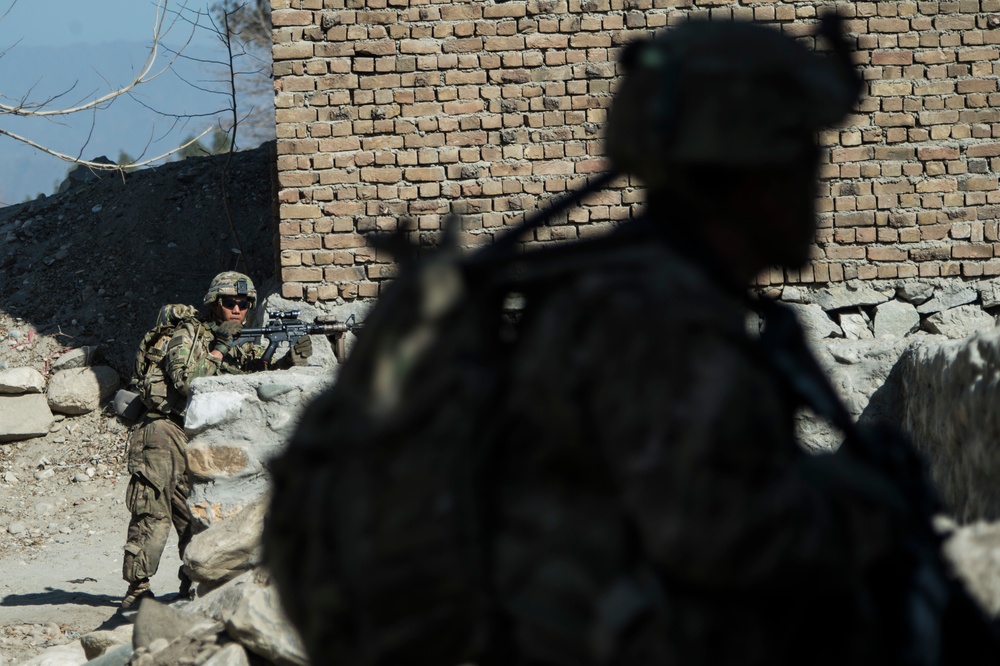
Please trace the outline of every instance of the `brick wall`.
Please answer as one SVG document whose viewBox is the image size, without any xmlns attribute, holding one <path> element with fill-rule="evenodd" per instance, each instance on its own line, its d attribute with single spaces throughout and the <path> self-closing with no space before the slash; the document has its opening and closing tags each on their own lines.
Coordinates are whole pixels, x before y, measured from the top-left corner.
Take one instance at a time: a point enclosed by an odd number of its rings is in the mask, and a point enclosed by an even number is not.
<svg viewBox="0 0 1000 666">
<path fill-rule="evenodd" d="M 416 235 L 436 230 L 447 212 L 462 215 L 466 244 L 490 241 L 494 233 L 602 169 L 600 132 L 614 85 L 618 50 L 627 41 L 695 15 L 768 21 L 797 36 L 808 34 L 818 8 L 833 3 L 712 0 L 272 0 L 278 145 L 281 271 L 284 297 L 321 301 L 374 297 L 393 270 L 387 259 L 366 246 L 363 233 L 396 228 L 402 218 L 412 218 Z M 772 271 L 761 283 L 823 283 L 857 279 L 999 275 L 1000 166 L 1000 0 L 843 2 L 869 91 L 844 128 L 823 133 L 822 142 L 831 148 L 823 172 L 820 231 L 813 264 L 801 271 Z M 533 243 L 597 234 L 638 210 L 643 192 L 623 178 L 554 225 L 536 232 Z"/>
</svg>

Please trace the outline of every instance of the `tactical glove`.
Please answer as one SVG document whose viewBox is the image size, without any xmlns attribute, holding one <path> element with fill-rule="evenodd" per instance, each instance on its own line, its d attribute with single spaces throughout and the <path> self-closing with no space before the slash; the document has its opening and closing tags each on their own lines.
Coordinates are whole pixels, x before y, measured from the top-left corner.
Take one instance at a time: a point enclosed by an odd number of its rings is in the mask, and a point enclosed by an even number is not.
<svg viewBox="0 0 1000 666">
<path fill-rule="evenodd" d="M 228 353 L 232 346 L 235 339 L 240 333 L 243 327 L 240 322 L 232 321 L 227 321 L 218 325 L 215 333 L 215 337 L 213 345 L 213 350 L 218 351 L 224 355 Z"/>
<path fill-rule="evenodd" d="M 308 360 L 312 353 L 312 345 L 311 338 L 307 335 L 300 337 L 292 347 L 289 352 L 291 365 L 296 366 L 304 366 L 308 364 Z"/>
</svg>

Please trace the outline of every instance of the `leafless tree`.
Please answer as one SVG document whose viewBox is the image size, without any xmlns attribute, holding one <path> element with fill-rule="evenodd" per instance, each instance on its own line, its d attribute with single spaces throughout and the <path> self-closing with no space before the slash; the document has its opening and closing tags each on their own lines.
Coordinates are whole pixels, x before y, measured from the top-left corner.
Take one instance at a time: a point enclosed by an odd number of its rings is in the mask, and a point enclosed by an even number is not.
<svg viewBox="0 0 1000 666">
<path fill-rule="evenodd" d="M 271 50 L 272 46 L 272 30 L 270 0 L 219 0 L 210 6 L 213 28 L 228 53 L 229 63 L 223 63 L 226 77 L 233 85 L 231 92 L 233 104 L 241 108 L 240 128 L 244 139 L 258 142 L 273 139 L 275 134 L 274 97 Z"/>
<path fill-rule="evenodd" d="M 73 93 L 73 88 L 41 99 L 34 99 L 32 89 L 15 98 L 0 92 L 0 117 L 7 116 L 52 120 L 72 115 L 100 111 L 119 98 L 132 95 L 136 90 L 168 72 L 179 57 L 184 48 L 170 50 L 167 57 L 163 57 L 163 39 L 173 29 L 177 27 L 179 12 L 184 10 L 184 2 L 177 11 L 169 8 L 169 0 L 157 0 L 152 29 L 152 41 L 144 61 L 129 82 L 123 85 L 111 85 L 109 90 L 102 94 L 96 92 L 74 102 L 65 102 Z M 81 159 L 86 142 L 75 156 L 55 149 L 25 135 L 0 128 L 0 135 L 25 144 L 47 154 L 72 163 L 85 165 L 91 168 L 103 170 L 123 170 L 121 166 L 104 164 Z M 187 142 L 170 151 L 148 158 L 145 150 L 128 167 L 132 169 L 152 164 L 181 151 L 198 141 L 215 128 L 213 122 L 209 127 Z M 19 0 L 12 0 L 0 19 L 6 18 Z M 0 50 L 1 57 L 16 44 Z M 193 28 L 184 45 L 190 44 Z"/>
</svg>

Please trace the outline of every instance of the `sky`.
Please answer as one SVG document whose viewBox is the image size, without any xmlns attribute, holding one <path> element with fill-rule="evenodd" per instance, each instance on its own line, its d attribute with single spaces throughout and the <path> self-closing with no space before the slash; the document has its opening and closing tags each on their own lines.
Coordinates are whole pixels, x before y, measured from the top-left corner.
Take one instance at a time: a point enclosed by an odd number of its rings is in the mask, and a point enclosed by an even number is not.
<svg viewBox="0 0 1000 666">
<path fill-rule="evenodd" d="M 44 46 L 82 44 L 99 44 L 117 40 L 130 41 L 146 39 L 151 36 L 155 13 L 156 5 L 146 0 L 17 0 L 4 20 L 0 22 L 0 43 L 5 47 L 17 41 L 27 46 Z M 0 0 L 0 13 L 12 6 L 11 0 Z M 204 8 L 205 2 L 191 2 L 190 8 Z M 170 6 L 178 4 L 175 0 Z"/>
<path fill-rule="evenodd" d="M 63 94 L 48 107 L 70 107 L 128 83 L 141 66 L 151 45 L 158 4 L 145 0 L 0 0 L 0 101 L 7 103 L 24 98 L 38 102 Z M 181 59 L 157 79 L 136 89 L 135 99 L 122 97 L 101 111 L 59 117 L 56 121 L 0 114 L 0 129 L 20 134 L 56 151 L 88 159 L 104 155 L 116 161 L 121 151 L 134 158 L 147 159 L 177 147 L 186 140 L 217 124 L 212 112 L 224 110 L 229 102 L 224 96 L 203 90 L 223 90 L 224 70 L 219 66 Z M 0 135 L 0 205 L 7 205 L 52 192 L 72 165 Z M 219 38 L 209 30 L 206 14 L 211 0 L 168 0 L 167 9 L 175 12 L 185 5 L 184 20 L 175 22 L 164 37 L 164 45 L 194 58 L 218 61 L 223 52 Z M 163 49 L 157 61 L 160 70 L 174 57 Z M 201 11 L 200 28 L 192 28 L 191 23 Z M 165 23 L 170 23 L 176 15 L 168 11 Z"/>
</svg>

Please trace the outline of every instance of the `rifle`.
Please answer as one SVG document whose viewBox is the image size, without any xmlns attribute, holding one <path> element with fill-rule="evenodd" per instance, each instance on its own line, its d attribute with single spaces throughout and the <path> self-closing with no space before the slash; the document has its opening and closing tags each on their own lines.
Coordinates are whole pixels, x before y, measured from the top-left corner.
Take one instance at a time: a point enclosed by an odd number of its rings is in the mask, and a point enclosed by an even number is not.
<svg viewBox="0 0 1000 666">
<path fill-rule="evenodd" d="M 318 318 L 313 324 L 299 320 L 300 310 L 291 310 L 287 311 L 268 311 L 269 324 L 261 328 L 243 328 L 232 344 L 237 345 L 263 337 L 269 341 L 262 360 L 269 365 L 280 343 L 288 342 L 291 347 L 304 335 L 322 334 L 330 338 L 338 362 L 343 362 L 346 351 L 344 334 L 348 332 L 357 332 L 362 328 L 362 324 L 356 322 L 354 314 L 350 315 L 346 321 L 341 322 L 331 318 Z"/>
</svg>

